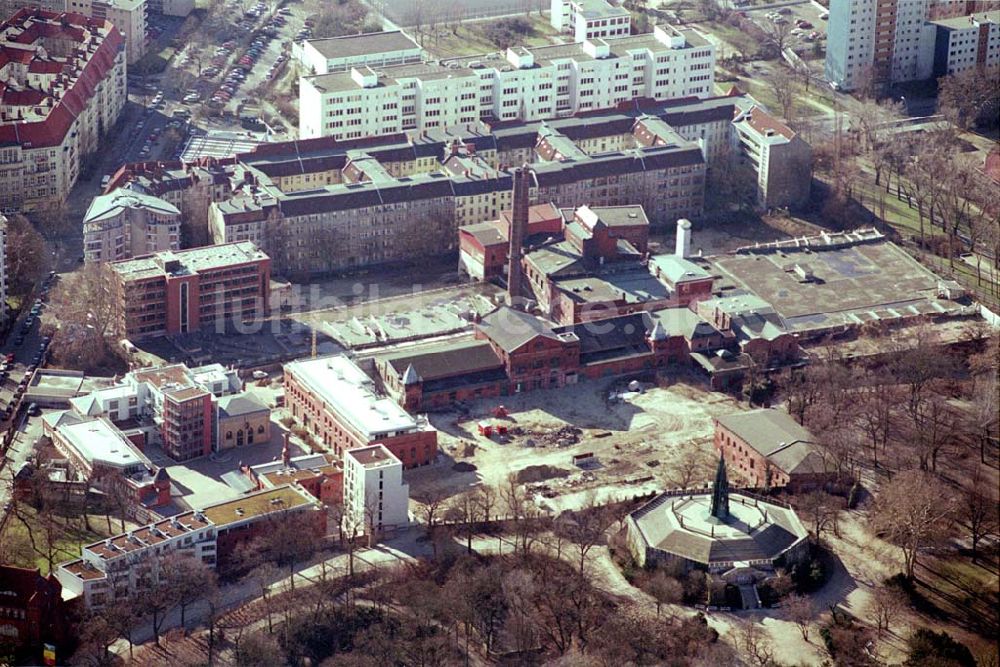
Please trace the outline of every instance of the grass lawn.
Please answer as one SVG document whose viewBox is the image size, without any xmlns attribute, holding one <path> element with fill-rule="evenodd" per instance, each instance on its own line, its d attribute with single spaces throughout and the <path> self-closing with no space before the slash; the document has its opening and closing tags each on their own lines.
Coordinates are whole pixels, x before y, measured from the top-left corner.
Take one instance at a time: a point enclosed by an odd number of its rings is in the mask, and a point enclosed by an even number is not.
<svg viewBox="0 0 1000 667">
<path fill-rule="evenodd" d="M 438 26 L 434 34 L 424 34 L 417 38 L 425 49 L 440 57 L 472 56 L 500 50 L 498 46 L 486 37 L 487 28 L 496 21 L 487 20 L 458 24 L 456 33 L 448 26 Z M 533 47 L 553 44 L 552 38 L 559 35 L 544 17 L 534 14 L 530 17 L 531 31 L 522 38 L 518 45 Z"/>
<path fill-rule="evenodd" d="M 739 29 L 727 23 L 718 21 L 699 21 L 697 26 L 706 32 L 710 32 L 728 45 L 725 49 L 725 56 L 734 55 L 729 52 L 729 46 L 745 56 L 752 56 L 756 54 L 759 48 L 758 41 Z M 719 54 L 720 59 L 724 54 Z"/>
<path fill-rule="evenodd" d="M 78 517 L 71 518 L 57 517 L 59 528 L 53 558 L 55 564 L 79 557 L 81 547 L 107 537 L 105 518 L 91 515 L 90 523 L 94 531 L 87 531 L 82 526 L 82 520 Z M 26 518 L 31 534 L 39 548 L 44 552 L 45 532 L 34 509 L 26 505 L 20 505 L 18 511 Z M 11 516 L 0 539 L 30 544 L 28 538 L 29 528 L 17 518 Z M 48 574 L 48 561 L 45 555 L 34 553 L 34 565 L 40 568 L 43 574 Z M 112 524 L 113 532 L 117 534 L 120 523 L 114 518 Z"/>
</svg>

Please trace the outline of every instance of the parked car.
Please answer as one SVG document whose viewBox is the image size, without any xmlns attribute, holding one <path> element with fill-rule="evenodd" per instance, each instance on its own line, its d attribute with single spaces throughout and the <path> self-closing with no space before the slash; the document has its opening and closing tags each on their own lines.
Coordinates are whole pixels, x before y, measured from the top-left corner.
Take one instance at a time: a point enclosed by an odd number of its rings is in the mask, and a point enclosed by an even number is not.
<svg viewBox="0 0 1000 667">
<path fill-rule="evenodd" d="M 41 414 L 41 409 L 37 403 L 31 403 L 28 407 L 27 411 L 30 416 L 36 417 Z"/>
</svg>

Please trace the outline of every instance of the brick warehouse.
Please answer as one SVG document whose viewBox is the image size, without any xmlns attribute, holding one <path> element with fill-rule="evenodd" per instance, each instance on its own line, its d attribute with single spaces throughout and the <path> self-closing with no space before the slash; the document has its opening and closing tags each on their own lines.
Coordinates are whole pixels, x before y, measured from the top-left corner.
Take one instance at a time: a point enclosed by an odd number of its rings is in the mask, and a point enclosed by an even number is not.
<svg viewBox="0 0 1000 667">
<path fill-rule="evenodd" d="M 286 403 L 294 419 L 303 425 L 320 444 L 340 457 L 348 449 L 382 443 L 408 468 L 429 464 L 435 460 L 437 453 L 437 432 L 424 417 L 413 417 L 391 400 L 377 394 L 372 380 L 347 357 L 340 354 L 288 363 L 284 366 Z"/>
<path fill-rule="evenodd" d="M 478 322 L 474 340 L 432 344 L 375 356 L 376 369 L 389 395 L 409 411 L 445 409 L 455 402 L 508 395 L 530 390 L 563 387 L 585 379 L 594 379 L 659 370 L 678 363 L 687 363 L 692 350 L 717 349 L 723 345 L 724 336 L 685 307 L 629 314 L 589 323 L 555 326 L 535 316 L 502 306 Z"/>
<path fill-rule="evenodd" d="M 725 456 L 731 468 L 757 488 L 777 488 L 786 487 L 795 492 L 812 489 L 834 480 L 836 476 L 816 447 L 814 435 L 784 411 L 773 409 L 763 409 L 722 416 L 716 419 L 714 441 L 715 449 Z"/>
</svg>

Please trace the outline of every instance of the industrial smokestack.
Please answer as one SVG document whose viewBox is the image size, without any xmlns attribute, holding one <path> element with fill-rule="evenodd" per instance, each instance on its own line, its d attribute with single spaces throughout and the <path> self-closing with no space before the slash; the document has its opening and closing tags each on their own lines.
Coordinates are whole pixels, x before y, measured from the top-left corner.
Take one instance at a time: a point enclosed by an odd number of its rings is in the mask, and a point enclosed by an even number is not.
<svg viewBox="0 0 1000 667">
<path fill-rule="evenodd" d="M 677 223 L 675 255 L 683 258 L 690 255 L 691 235 L 691 222 L 687 219 L 681 218 Z"/>
<path fill-rule="evenodd" d="M 522 267 L 521 262 L 523 250 L 523 243 L 528 224 L 529 208 L 530 170 L 525 167 L 520 167 L 514 171 L 513 186 L 513 209 L 509 233 L 508 296 L 508 305 L 515 306 L 517 301 L 522 295 Z"/>
</svg>

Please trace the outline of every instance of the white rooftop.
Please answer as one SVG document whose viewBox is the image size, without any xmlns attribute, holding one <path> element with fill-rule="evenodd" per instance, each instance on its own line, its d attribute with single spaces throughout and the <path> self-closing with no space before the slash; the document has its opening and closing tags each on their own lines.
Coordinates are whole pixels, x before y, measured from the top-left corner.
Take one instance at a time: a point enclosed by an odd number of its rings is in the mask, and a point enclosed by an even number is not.
<svg viewBox="0 0 1000 667">
<path fill-rule="evenodd" d="M 423 426 L 391 399 L 377 396 L 371 379 L 347 357 L 340 355 L 329 356 L 291 362 L 285 365 L 285 371 L 292 374 L 314 394 L 326 403 L 357 431 L 371 440 L 397 432 L 408 432 L 422 430 Z"/>
<path fill-rule="evenodd" d="M 119 188 L 108 194 L 95 197 L 92 201 L 84 218 L 84 223 L 94 222 L 117 217 L 127 209 L 144 209 L 156 214 L 167 216 L 179 216 L 180 212 L 177 208 L 168 202 L 157 197 L 132 190 L 123 189 Z"/>
<path fill-rule="evenodd" d="M 104 405 L 111 400 L 125 400 L 137 396 L 135 389 L 128 385 L 123 384 L 97 390 L 88 394 L 70 399 L 70 405 L 78 414 L 89 416 L 98 416 L 104 412 Z M 127 403 L 119 404 L 119 408 L 127 408 Z"/>
<path fill-rule="evenodd" d="M 150 467 L 151 463 L 142 453 L 115 428 L 103 419 L 96 419 L 73 424 L 65 424 L 58 427 L 58 434 L 85 459 L 92 464 L 96 462 L 119 468 L 128 468 L 138 465 Z"/>
</svg>

